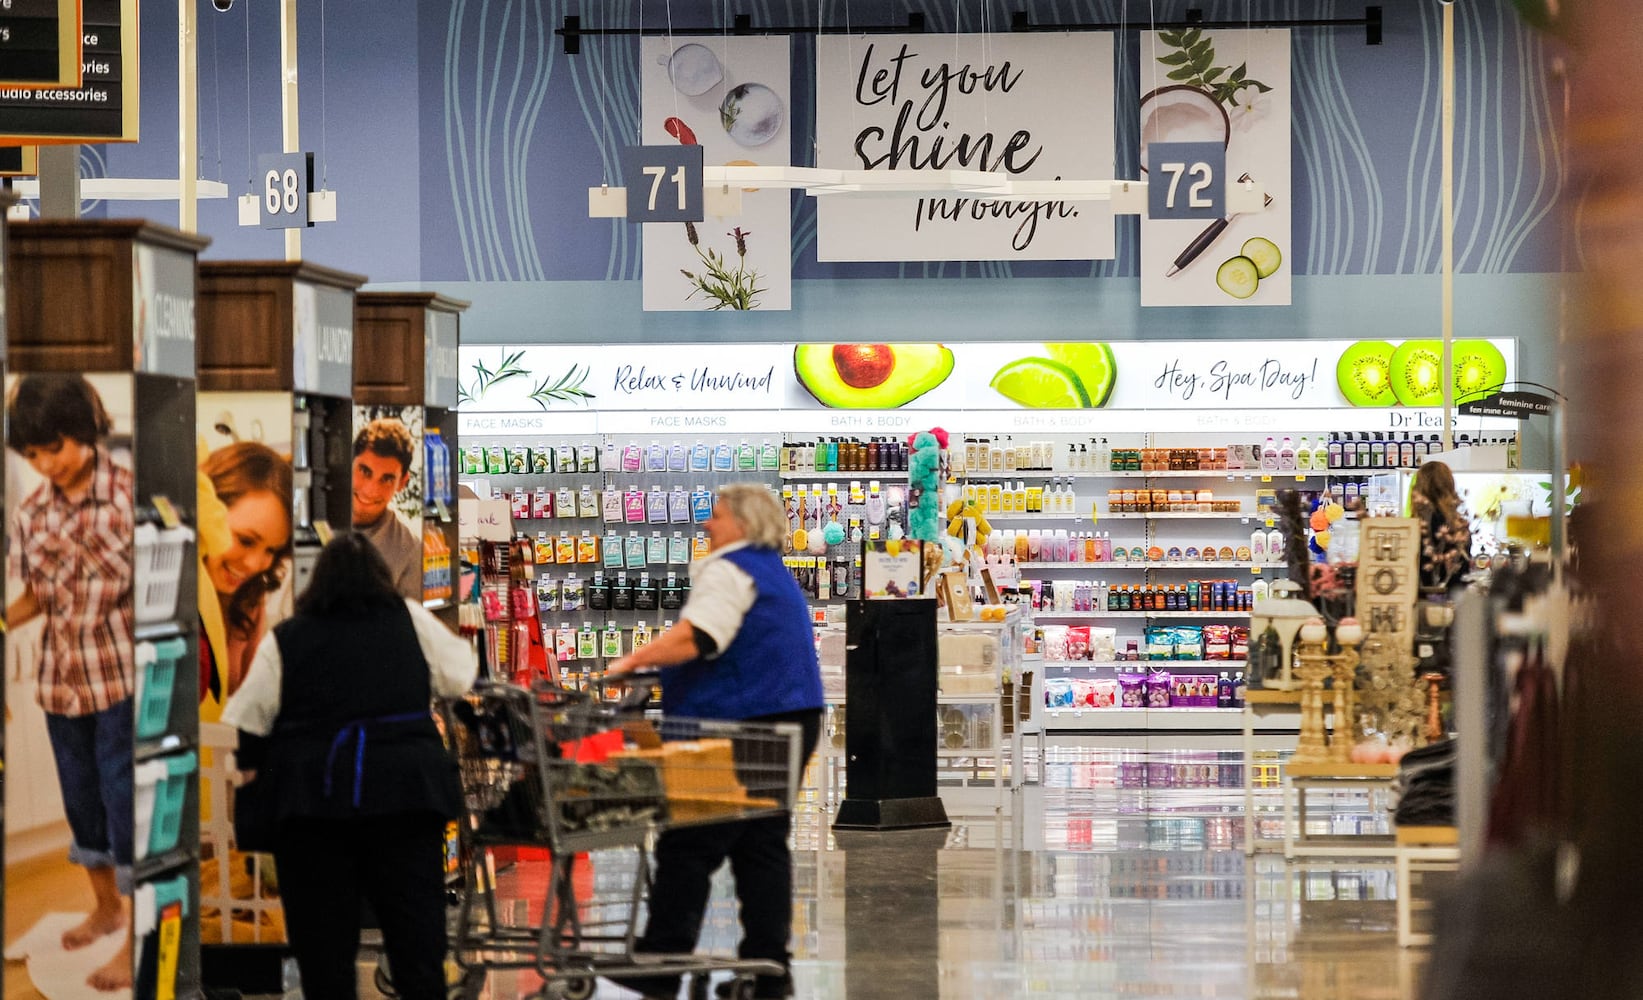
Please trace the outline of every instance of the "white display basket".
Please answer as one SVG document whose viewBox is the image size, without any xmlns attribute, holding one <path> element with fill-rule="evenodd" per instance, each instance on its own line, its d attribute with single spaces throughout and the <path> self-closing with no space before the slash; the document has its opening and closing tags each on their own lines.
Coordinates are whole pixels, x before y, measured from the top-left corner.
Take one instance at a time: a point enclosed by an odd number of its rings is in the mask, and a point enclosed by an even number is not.
<svg viewBox="0 0 1643 1000">
<path fill-rule="evenodd" d="M 134 533 L 136 555 L 135 570 L 135 614 L 138 625 L 168 621 L 175 616 L 182 570 L 188 545 L 194 538 L 194 532 L 186 526 L 162 528 L 146 523 L 137 526 Z"/>
</svg>

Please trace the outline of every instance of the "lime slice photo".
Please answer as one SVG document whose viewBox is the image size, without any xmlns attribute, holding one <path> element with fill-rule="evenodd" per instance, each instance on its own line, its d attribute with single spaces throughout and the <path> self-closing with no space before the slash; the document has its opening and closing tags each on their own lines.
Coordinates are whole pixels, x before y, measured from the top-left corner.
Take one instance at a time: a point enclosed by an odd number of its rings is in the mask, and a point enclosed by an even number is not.
<svg viewBox="0 0 1643 1000">
<path fill-rule="evenodd" d="M 1025 358 L 1008 363 L 997 372 L 990 383 L 991 387 L 1007 398 L 1023 406 L 1034 408 L 1082 408 L 1090 406 L 1090 398 L 1077 374 L 1065 364 L 1046 358 Z"/>
<path fill-rule="evenodd" d="M 1102 342 L 1049 342 L 1044 345 L 1049 358 L 1072 369 L 1089 396 L 1091 406 L 1100 407 L 1106 404 L 1116 381 L 1116 363 L 1110 346 Z"/>
</svg>

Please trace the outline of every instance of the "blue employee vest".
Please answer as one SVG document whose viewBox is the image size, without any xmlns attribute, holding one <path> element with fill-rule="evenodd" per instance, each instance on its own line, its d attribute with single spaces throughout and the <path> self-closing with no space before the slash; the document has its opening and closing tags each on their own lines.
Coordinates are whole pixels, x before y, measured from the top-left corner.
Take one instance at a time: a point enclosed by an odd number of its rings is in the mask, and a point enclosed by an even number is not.
<svg viewBox="0 0 1643 1000">
<path fill-rule="evenodd" d="M 752 577 L 756 598 L 730 645 L 712 660 L 697 660 L 662 671 L 663 713 L 683 717 L 740 720 L 825 706 L 808 605 L 777 550 L 744 547 L 722 557 Z"/>
</svg>

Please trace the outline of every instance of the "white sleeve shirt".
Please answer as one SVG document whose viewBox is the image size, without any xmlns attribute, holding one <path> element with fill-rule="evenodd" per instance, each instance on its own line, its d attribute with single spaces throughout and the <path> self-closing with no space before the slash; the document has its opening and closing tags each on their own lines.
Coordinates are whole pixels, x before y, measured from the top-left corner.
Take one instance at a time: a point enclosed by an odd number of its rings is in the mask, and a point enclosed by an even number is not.
<svg viewBox="0 0 1643 1000">
<path fill-rule="evenodd" d="M 470 641 L 453 633 L 419 602 L 406 599 L 405 604 L 409 612 L 419 645 L 429 668 L 431 689 L 435 697 L 453 697 L 469 690 L 477 677 L 478 665 L 475 651 Z M 255 651 L 251 665 L 240 687 L 230 698 L 221 715 L 221 722 L 263 737 L 269 734 L 279 713 L 283 665 L 277 641 L 271 630 L 266 633 Z"/>
<path fill-rule="evenodd" d="M 746 542 L 737 542 L 716 551 L 692 567 L 690 592 L 679 616 L 714 640 L 716 647 L 715 655 L 723 652 L 735 638 L 756 597 L 756 590 L 752 577 L 723 556 L 745 546 Z"/>
</svg>

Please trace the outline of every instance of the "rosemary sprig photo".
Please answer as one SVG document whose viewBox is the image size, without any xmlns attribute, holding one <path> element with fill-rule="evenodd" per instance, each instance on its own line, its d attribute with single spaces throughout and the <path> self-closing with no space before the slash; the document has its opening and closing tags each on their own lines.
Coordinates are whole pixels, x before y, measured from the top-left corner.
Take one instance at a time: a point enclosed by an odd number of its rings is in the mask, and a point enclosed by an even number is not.
<svg viewBox="0 0 1643 1000">
<path fill-rule="evenodd" d="M 529 397 L 546 411 L 552 403 L 563 402 L 584 404 L 597 397 L 594 393 L 587 391 L 583 387 L 592 370 L 573 364 L 570 370 L 556 380 L 551 376 L 546 377 L 538 384 Z"/>
<path fill-rule="evenodd" d="M 491 388 L 505 381 L 530 374 L 529 370 L 519 366 L 525 352 L 521 350 L 509 355 L 505 355 L 494 370 L 487 368 L 482 360 L 476 360 L 472 367 L 475 373 L 475 378 L 471 389 L 459 383 L 458 390 L 459 402 L 475 401 L 484 397 Z"/>
</svg>

